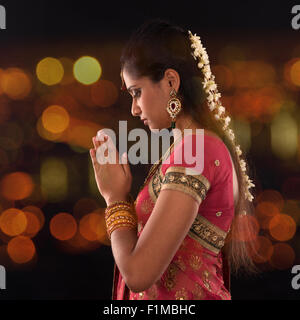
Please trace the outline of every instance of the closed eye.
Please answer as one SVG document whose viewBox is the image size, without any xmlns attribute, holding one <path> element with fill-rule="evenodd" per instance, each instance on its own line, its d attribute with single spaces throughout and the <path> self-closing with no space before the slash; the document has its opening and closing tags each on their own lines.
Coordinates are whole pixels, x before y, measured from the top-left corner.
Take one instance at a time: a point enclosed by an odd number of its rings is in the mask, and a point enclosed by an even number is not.
<svg viewBox="0 0 300 320">
<path fill-rule="evenodd" d="M 133 98 L 137 98 L 141 96 L 141 90 L 139 89 L 136 89 L 132 90 L 132 96 Z"/>
</svg>

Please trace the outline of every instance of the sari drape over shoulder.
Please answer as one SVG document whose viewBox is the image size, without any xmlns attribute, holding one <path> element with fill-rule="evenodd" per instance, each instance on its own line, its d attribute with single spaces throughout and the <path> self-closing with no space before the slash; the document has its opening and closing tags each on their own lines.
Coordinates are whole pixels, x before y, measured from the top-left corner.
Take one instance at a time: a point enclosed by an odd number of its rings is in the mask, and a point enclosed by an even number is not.
<svg viewBox="0 0 300 320">
<path fill-rule="evenodd" d="M 192 175 L 190 170 L 195 167 L 195 162 L 189 165 L 183 156 L 180 165 L 174 156 L 184 152 L 184 145 L 192 145 L 193 155 L 196 155 L 196 134 L 185 136 L 174 149 L 169 158 L 163 162 L 144 188 L 138 194 L 136 202 L 136 210 L 138 217 L 138 238 L 151 214 L 161 190 L 167 189 L 178 190 L 188 194 L 199 203 L 198 213 L 188 233 L 161 278 L 148 289 L 138 293 L 131 292 L 126 285 L 116 264 L 114 270 L 112 300 L 217 300 L 222 299 L 231 300 L 229 285 L 229 271 L 227 262 L 222 252 L 225 239 L 230 229 L 234 213 L 233 180 L 233 169 L 229 151 L 221 139 L 210 135 L 202 136 L 204 140 L 203 161 L 203 169 Z M 172 221 L 170 221 L 170 229 L 172 226 Z"/>
</svg>

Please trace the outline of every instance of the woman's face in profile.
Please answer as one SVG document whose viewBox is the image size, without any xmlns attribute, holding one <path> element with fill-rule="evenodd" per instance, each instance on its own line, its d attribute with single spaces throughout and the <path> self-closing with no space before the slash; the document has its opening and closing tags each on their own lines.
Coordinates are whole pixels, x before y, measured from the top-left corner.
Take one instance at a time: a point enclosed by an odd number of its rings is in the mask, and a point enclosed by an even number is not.
<svg viewBox="0 0 300 320">
<path fill-rule="evenodd" d="M 150 78 L 146 77 L 142 77 L 137 79 L 132 77 L 126 70 L 123 70 L 123 77 L 126 87 L 128 91 L 132 97 L 132 101 L 131 112 L 133 116 L 138 116 L 141 120 L 145 120 L 145 125 L 148 125 L 150 130 L 153 129 L 160 129 L 167 128 L 171 126 L 171 119 L 166 109 L 167 103 L 169 99 L 171 89 L 167 79 L 164 78 L 155 84 Z"/>
</svg>

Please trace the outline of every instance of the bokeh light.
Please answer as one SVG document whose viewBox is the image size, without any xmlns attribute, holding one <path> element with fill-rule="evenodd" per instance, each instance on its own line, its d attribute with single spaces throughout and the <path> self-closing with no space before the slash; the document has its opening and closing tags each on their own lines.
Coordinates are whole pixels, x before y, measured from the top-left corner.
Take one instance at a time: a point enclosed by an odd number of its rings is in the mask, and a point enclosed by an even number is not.
<svg viewBox="0 0 300 320">
<path fill-rule="evenodd" d="M 295 254 L 294 250 L 289 244 L 285 243 L 276 243 L 273 247 L 273 253 L 270 259 L 270 263 L 274 268 L 282 270 L 289 269 L 293 266 L 295 259 Z"/>
<path fill-rule="evenodd" d="M 40 172 L 41 186 L 42 194 L 47 198 L 48 202 L 56 202 L 61 201 L 67 196 L 68 188 L 68 177 L 67 168 L 63 160 L 57 158 L 51 157 L 53 158 L 48 158 L 43 161 L 41 167 Z"/>
<path fill-rule="evenodd" d="M 277 206 L 271 202 L 263 201 L 261 202 L 259 202 L 255 209 L 256 216 L 262 229 L 268 229 L 270 221 L 275 215 L 280 214 L 280 212 Z"/>
<path fill-rule="evenodd" d="M 38 233 L 41 228 L 40 222 L 38 218 L 34 213 L 26 211 L 23 211 L 26 217 L 27 221 L 27 225 L 25 229 L 22 233 L 22 235 L 32 238 Z"/>
<path fill-rule="evenodd" d="M 67 129 L 70 120 L 69 115 L 65 108 L 62 107 L 58 105 L 52 105 L 45 109 L 42 115 L 42 122 L 45 129 L 50 132 L 56 134 L 60 133 Z"/>
<path fill-rule="evenodd" d="M 116 87 L 111 81 L 105 80 L 99 80 L 99 81 L 91 86 L 91 98 L 95 105 L 97 106 L 104 107 L 108 107 L 112 105 L 117 101 L 118 97 L 118 91 Z"/>
<path fill-rule="evenodd" d="M 8 254 L 13 261 L 20 264 L 26 263 L 30 261 L 34 256 L 36 252 L 35 246 L 32 240 L 29 238 L 25 236 L 18 236 L 13 238 L 8 242 L 7 249 Z"/>
<path fill-rule="evenodd" d="M 82 236 L 86 239 L 90 241 L 99 241 L 101 242 L 105 240 L 106 236 L 106 228 L 105 224 L 104 215 L 102 214 L 97 213 L 93 212 L 86 215 L 81 218 L 79 225 L 79 230 Z"/>
<path fill-rule="evenodd" d="M 298 146 L 298 127 L 296 121 L 292 115 L 287 112 L 280 112 L 273 120 L 271 124 L 271 144 L 273 153 L 278 157 L 282 159 L 288 159 L 293 157 L 297 154 Z"/>
<path fill-rule="evenodd" d="M 77 225 L 76 221 L 72 215 L 71 214 L 62 212 L 55 215 L 50 221 L 50 231 L 51 235 L 57 239 L 62 241 L 70 239 L 76 234 L 77 229 Z"/>
<path fill-rule="evenodd" d="M 34 188 L 34 184 L 32 179 L 29 174 L 28 174 L 24 172 L 16 172 L 5 175 L 0 182 L 0 192 L 2 196 L 8 199 L 13 200 L 20 200 L 30 196 Z"/>
<path fill-rule="evenodd" d="M 23 70 L 16 68 L 10 68 L 6 70 L 5 70 L 0 79 L 1 83 L 0 86 L 2 91 L 10 98 L 16 100 L 24 99 L 26 97 L 30 94 L 32 87 L 31 79 L 28 74 L 23 71 Z"/>
<path fill-rule="evenodd" d="M 288 215 L 284 214 L 278 214 L 273 217 L 272 218 L 269 223 L 269 231 L 272 237 L 277 240 L 280 241 L 286 241 L 291 239 L 295 235 L 296 229 L 296 224 L 292 217 Z"/>
<path fill-rule="evenodd" d="M 26 216 L 24 212 L 18 209 L 14 208 L 10 208 L 3 211 L 0 216 L 0 228 L 2 232 L 9 236 L 15 236 L 20 234 L 26 230 L 27 224 L 27 220 Z"/>
<path fill-rule="evenodd" d="M 293 219 L 299 226 L 300 220 L 300 205 L 299 201 L 291 200 L 286 200 L 283 210 L 283 212 L 284 212 L 293 218 Z"/>
<path fill-rule="evenodd" d="M 78 82 L 83 83 L 81 84 L 89 85 L 98 81 L 102 73 L 102 69 L 100 64 L 97 59 L 89 56 L 84 56 L 80 58 L 75 62 L 73 70 L 74 76 Z"/>
<path fill-rule="evenodd" d="M 49 86 L 51 86 L 60 83 L 64 75 L 64 70 L 61 62 L 57 59 L 50 57 L 46 57 L 37 64 L 36 71 L 37 76 L 40 81 L 45 84 Z"/>
</svg>

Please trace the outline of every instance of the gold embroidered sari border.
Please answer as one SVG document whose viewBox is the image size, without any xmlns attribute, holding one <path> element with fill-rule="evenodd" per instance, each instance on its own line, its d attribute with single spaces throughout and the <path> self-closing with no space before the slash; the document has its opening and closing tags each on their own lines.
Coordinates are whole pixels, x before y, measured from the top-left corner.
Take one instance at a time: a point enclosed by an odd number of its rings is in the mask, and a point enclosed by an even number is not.
<svg viewBox="0 0 300 320">
<path fill-rule="evenodd" d="M 190 229 L 188 233 L 189 236 L 200 243 L 204 247 L 214 252 L 214 253 L 218 254 L 224 245 L 227 234 L 226 232 L 215 225 L 202 216 L 198 214 Z"/>
<path fill-rule="evenodd" d="M 176 173 L 181 173 L 188 176 L 193 177 L 196 179 L 197 179 L 203 183 L 208 191 L 211 185 L 209 181 L 205 176 L 201 174 L 197 175 L 188 175 L 186 169 L 188 169 L 192 170 L 194 168 L 189 168 L 178 166 L 173 166 L 171 167 L 170 167 L 166 170 L 165 175 L 175 172 Z"/>
</svg>

